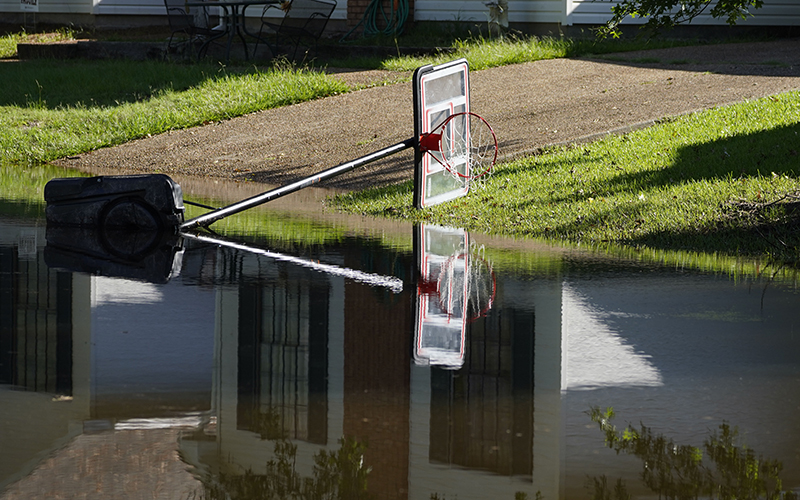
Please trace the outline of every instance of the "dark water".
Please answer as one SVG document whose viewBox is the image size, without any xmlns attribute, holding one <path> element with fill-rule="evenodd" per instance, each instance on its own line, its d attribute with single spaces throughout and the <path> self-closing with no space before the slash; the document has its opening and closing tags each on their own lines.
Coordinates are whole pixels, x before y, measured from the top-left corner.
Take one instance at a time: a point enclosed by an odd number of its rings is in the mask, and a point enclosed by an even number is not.
<svg viewBox="0 0 800 500">
<path fill-rule="evenodd" d="M 791 273 L 732 264 L 705 256 L 628 258 L 483 237 L 448 228 L 396 226 L 387 231 L 379 221 L 359 221 L 359 231 L 324 221 L 286 223 L 283 228 L 226 229 L 224 237 L 150 239 L 49 231 L 41 219 L 41 202 L 29 199 L 3 202 L 0 229 L 0 498 L 250 498 L 527 499 L 662 497 L 774 498 L 773 493 L 800 489 L 800 297 Z M 140 249 L 134 256 L 119 253 L 122 246 Z"/>
</svg>

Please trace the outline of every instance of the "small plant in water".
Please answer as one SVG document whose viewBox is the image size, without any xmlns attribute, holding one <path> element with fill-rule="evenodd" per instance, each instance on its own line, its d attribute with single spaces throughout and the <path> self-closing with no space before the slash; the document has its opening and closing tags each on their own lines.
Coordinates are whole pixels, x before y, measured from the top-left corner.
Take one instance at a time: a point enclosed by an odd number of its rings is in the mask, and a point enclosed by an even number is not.
<svg viewBox="0 0 800 500">
<path fill-rule="evenodd" d="M 370 500 L 374 498 L 367 492 L 367 479 L 371 469 L 363 465 L 363 456 L 366 449 L 365 445 L 352 439 L 343 438 L 339 441 L 340 449 L 333 451 L 321 450 L 314 455 L 313 477 L 302 477 L 296 470 L 297 446 L 288 440 L 282 439 L 275 442 L 274 457 L 267 462 L 265 474 L 254 474 L 251 469 L 239 474 L 219 473 L 219 475 L 207 475 L 203 481 L 205 487 L 204 498 L 208 500 L 229 500 L 246 499 L 275 500 L 289 498 L 300 500 Z"/>
<path fill-rule="evenodd" d="M 614 412 L 611 407 L 603 411 L 596 407 L 587 412 L 605 435 L 605 444 L 616 452 L 632 455 L 642 460 L 641 481 L 661 498 L 677 500 L 703 498 L 726 500 L 762 499 L 767 500 L 798 500 L 798 495 L 791 491 L 783 491 L 782 484 L 779 474 L 784 466 L 780 461 L 763 457 L 747 446 L 740 444 L 738 429 L 724 422 L 706 439 L 701 447 L 677 444 L 674 440 L 661 434 L 656 434 L 643 424 L 638 429 L 629 425 L 621 432 L 612 423 Z M 612 487 L 605 476 L 590 478 L 587 485 L 593 491 L 593 500 L 626 500 L 630 498 L 625 481 L 619 478 Z"/>
</svg>

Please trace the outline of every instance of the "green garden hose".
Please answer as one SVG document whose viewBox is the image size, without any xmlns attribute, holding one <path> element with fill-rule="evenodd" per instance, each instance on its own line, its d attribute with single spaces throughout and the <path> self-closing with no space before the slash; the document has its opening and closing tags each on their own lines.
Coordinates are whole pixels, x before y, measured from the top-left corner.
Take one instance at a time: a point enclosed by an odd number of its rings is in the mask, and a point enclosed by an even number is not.
<svg viewBox="0 0 800 500">
<path fill-rule="evenodd" d="M 387 15 L 386 11 L 383 4 L 383 0 L 371 0 L 367 7 L 363 16 L 357 25 L 341 38 L 341 42 L 345 40 L 363 24 L 363 31 L 360 37 L 367 37 L 381 34 L 390 35 L 398 35 L 402 33 L 406 21 L 409 13 L 409 7 L 408 0 L 389 0 L 392 5 L 391 14 Z M 382 30 L 378 26 L 379 15 L 382 16 L 385 26 Z"/>
</svg>

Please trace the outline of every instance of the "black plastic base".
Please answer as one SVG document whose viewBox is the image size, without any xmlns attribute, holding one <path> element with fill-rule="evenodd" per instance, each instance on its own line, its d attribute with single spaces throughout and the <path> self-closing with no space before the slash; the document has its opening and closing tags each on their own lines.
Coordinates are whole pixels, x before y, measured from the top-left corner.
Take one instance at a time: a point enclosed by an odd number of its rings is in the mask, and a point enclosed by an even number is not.
<svg viewBox="0 0 800 500">
<path fill-rule="evenodd" d="M 162 174 L 149 175 L 81 177 L 53 179 L 46 184 L 44 194 L 47 203 L 46 214 L 48 225 L 112 229 L 177 230 L 184 219 L 184 210 L 181 187 L 167 176 Z"/>
</svg>

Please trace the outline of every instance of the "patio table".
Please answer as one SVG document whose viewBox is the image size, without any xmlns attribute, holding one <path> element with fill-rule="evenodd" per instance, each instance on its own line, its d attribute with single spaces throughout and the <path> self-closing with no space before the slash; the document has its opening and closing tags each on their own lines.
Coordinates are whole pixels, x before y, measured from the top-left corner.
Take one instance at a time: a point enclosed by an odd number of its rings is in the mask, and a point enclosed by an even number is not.
<svg viewBox="0 0 800 500">
<path fill-rule="evenodd" d="M 189 7 L 219 7 L 223 9 L 225 22 L 225 29 L 220 31 L 219 35 L 211 37 L 204 42 L 198 53 L 202 54 L 204 49 L 212 42 L 226 35 L 228 38 L 225 53 L 225 62 L 229 61 L 233 40 L 237 35 L 244 46 L 245 59 L 249 59 L 249 53 L 245 36 L 256 38 L 270 46 L 272 45 L 266 40 L 260 38 L 258 34 L 253 33 L 247 30 L 246 23 L 245 14 L 248 7 L 255 6 L 278 5 L 281 0 L 188 0 L 185 4 Z"/>
</svg>

